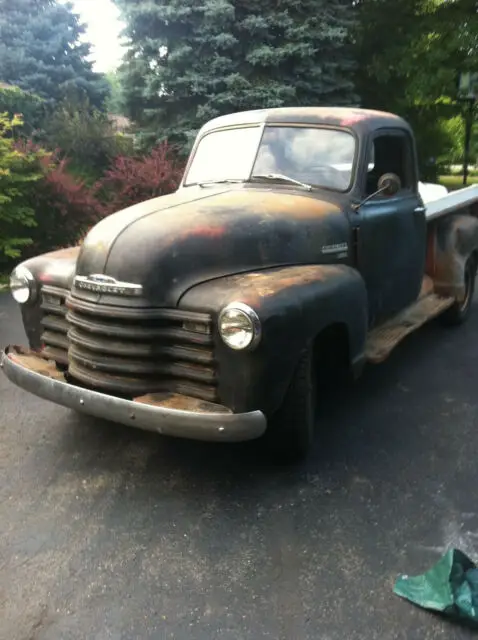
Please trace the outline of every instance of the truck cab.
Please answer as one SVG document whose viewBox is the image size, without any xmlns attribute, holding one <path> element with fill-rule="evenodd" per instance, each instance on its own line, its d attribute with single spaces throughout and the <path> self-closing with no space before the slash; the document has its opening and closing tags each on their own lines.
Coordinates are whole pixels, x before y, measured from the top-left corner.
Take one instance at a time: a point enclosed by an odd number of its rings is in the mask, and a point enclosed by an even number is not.
<svg viewBox="0 0 478 640">
<path fill-rule="evenodd" d="M 470 312 L 478 254 L 477 192 L 473 191 L 436 200 L 432 220 L 421 197 L 413 131 L 403 119 L 392 114 L 359 109 L 311 107 L 249 111 L 221 117 L 208 122 L 198 134 L 177 192 L 127 208 L 100 221 L 89 233 L 80 247 L 57 251 L 25 261 L 12 274 L 11 291 L 21 306 L 29 346 L 7 346 L 1 360 L 6 375 L 16 384 L 37 395 L 82 412 L 168 435 L 230 442 L 260 438 L 278 455 L 303 456 L 313 444 L 316 408 L 323 385 L 346 374 L 357 378 L 367 362 L 380 362 L 410 332 L 438 314 L 451 325 L 463 322 Z"/>
</svg>

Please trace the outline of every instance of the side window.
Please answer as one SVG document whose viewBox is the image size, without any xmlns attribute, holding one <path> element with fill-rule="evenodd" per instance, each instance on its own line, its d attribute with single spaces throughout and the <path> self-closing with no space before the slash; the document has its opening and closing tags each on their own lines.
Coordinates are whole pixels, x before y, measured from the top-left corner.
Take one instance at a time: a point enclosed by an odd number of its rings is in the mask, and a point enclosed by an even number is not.
<svg viewBox="0 0 478 640">
<path fill-rule="evenodd" d="M 395 173 L 400 178 L 402 186 L 402 190 L 411 190 L 413 187 L 413 172 L 412 174 L 413 162 L 410 144 L 408 137 L 404 134 L 395 134 L 387 133 L 374 138 L 372 147 L 368 163 L 368 167 L 366 189 L 366 195 L 370 195 L 376 191 L 378 187 L 378 181 L 381 176 L 387 173 Z"/>
</svg>

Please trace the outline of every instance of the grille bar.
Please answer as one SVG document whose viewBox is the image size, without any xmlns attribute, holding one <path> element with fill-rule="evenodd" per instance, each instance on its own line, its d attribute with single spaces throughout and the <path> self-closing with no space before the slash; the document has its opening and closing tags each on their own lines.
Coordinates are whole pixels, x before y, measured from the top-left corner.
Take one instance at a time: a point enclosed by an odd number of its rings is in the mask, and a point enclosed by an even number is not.
<svg viewBox="0 0 478 640">
<path fill-rule="evenodd" d="M 141 341 L 155 341 L 163 339 L 168 340 L 168 339 L 206 345 L 211 343 L 211 336 L 187 331 L 183 329 L 162 323 L 162 327 L 150 322 L 145 326 L 138 323 L 112 322 L 99 321 L 95 319 L 77 313 L 70 310 L 66 316 L 69 323 L 80 331 L 90 334 L 97 334 L 105 336 L 107 338 L 136 340 Z"/>
<path fill-rule="evenodd" d="M 143 375 L 152 375 L 165 374 L 178 377 L 183 377 L 208 383 L 214 383 L 215 377 L 213 368 L 201 366 L 191 363 L 169 362 L 164 359 L 145 359 L 143 360 L 127 359 L 120 357 L 106 356 L 102 354 L 92 353 L 88 350 L 77 346 L 71 345 L 69 351 L 69 357 L 78 365 L 97 371 L 103 371 L 114 374 L 122 374 L 129 377 L 128 374 Z"/>
<path fill-rule="evenodd" d="M 61 333 L 66 335 L 69 329 L 69 325 L 65 317 L 60 315 L 47 314 L 42 317 L 42 324 L 45 329 L 49 329 L 55 332 Z"/>
<path fill-rule="evenodd" d="M 163 379 L 144 379 L 132 377 L 121 376 L 121 379 L 117 376 L 103 372 L 90 371 L 85 369 L 74 362 L 70 361 L 69 366 L 69 373 L 76 379 L 88 386 L 106 390 L 113 393 L 130 396 L 132 397 L 141 393 L 146 389 L 145 394 L 157 391 L 170 391 L 213 402 L 217 399 L 217 393 L 215 388 L 205 385 L 201 385 L 179 380 Z"/>
<path fill-rule="evenodd" d="M 48 330 L 43 332 L 42 337 L 43 342 L 49 345 L 54 346 L 64 351 L 66 357 L 69 346 L 68 336 L 57 332 L 48 331 Z"/>
<path fill-rule="evenodd" d="M 102 317 L 127 320 L 129 319 L 142 321 L 151 320 L 193 321 L 210 325 L 211 319 L 208 314 L 177 309 L 153 308 L 113 307 L 109 305 L 100 305 L 79 299 L 67 294 L 66 301 L 66 305 L 68 309 L 72 309 L 80 313 L 97 317 Z"/>
<path fill-rule="evenodd" d="M 41 323 L 44 329 L 41 335 L 41 340 L 44 345 L 44 351 L 47 356 L 64 366 L 68 364 L 68 351 L 69 345 L 67 335 L 69 326 L 66 320 L 66 309 L 65 302 L 68 292 L 63 289 L 49 285 L 43 285 L 41 293 L 42 298 L 41 303 L 41 308 L 43 312 Z"/>
<path fill-rule="evenodd" d="M 68 336 L 70 344 L 85 348 L 90 351 L 105 354 L 136 358 L 153 358 L 157 355 L 152 344 L 147 342 L 130 342 L 122 340 L 114 340 L 110 339 L 106 340 L 94 335 L 89 336 L 73 327 L 68 330 Z M 164 344 L 158 352 L 161 356 L 179 360 L 209 364 L 213 362 L 213 355 L 211 350 L 202 346 L 169 344 Z"/>
</svg>

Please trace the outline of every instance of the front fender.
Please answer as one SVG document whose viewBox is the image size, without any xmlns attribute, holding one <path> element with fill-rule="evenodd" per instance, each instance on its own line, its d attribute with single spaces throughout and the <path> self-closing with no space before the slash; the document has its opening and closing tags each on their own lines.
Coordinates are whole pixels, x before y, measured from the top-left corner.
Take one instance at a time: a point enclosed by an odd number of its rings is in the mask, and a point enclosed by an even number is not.
<svg viewBox="0 0 478 640">
<path fill-rule="evenodd" d="M 66 289 L 70 289 L 76 270 L 77 259 L 81 248 L 77 246 L 58 250 L 39 255 L 22 262 L 21 266 L 26 267 L 32 274 L 39 290 L 42 285 L 50 285 Z M 20 306 L 24 328 L 31 348 L 39 348 L 41 344 L 40 336 L 42 332 L 41 321 L 43 313 L 40 307 L 41 300 L 38 296 L 32 304 L 28 303 Z"/>
<path fill-rule="evenodd" d="M 221 402 L 236 412 L 257 408 L 269 415 L 280 406 L 301 352 L 308 347 L 319 333 L 332 325 L 341 324 L 346 330 L 351 366 L 359 367 L 362 363 L 367 327 L 367 297 L 365 285 L 357 271 L 347 265 L 306 265 L 270 269 L 229 276 L 197 285 L 182 296 L 179 305 L 183 309 L 202 310 L 212 313 L 215 320 L 223 307 L 232 301 L 242 302 L 252 307 L 258 314 L 262 327 L 262 340 L 254 351 L 237 352 L 230 349 L 223 343 L 216 328 L 215 333 L 216 356 L 219 373 L 219 393 Z"/>
</svg>

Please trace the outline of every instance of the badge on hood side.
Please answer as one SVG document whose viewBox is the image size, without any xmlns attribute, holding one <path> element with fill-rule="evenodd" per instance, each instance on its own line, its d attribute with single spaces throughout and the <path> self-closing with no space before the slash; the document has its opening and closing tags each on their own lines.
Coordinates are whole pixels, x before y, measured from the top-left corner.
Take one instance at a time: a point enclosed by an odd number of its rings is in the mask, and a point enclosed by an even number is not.
<svg viewBox="0 0 478 640">
<path fill-rule="evenodd" d="M 101 274 L 91 274 L 88 276 L 76 276 L 74 279 L 74 286 L 79 289 L 98 293 L 129 296 L 141 296 L 143 292 L 142 285 L 119 281 L 112 277 Z"/>
</svg>

